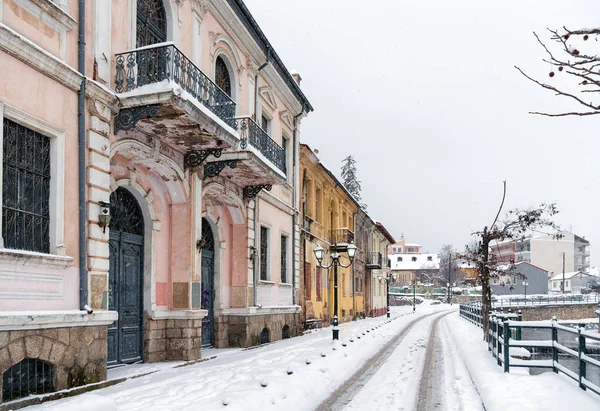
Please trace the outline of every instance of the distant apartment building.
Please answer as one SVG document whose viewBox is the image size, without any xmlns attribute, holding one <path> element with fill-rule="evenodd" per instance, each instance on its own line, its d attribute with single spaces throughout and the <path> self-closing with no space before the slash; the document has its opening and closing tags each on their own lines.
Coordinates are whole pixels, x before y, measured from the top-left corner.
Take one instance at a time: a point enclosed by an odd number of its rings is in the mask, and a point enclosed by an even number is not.
<svg viewBox="0 0 600 411">
<path fill-rule="evenodd" d="M 496 257 L 496 261 L 500 263 L 511 263 L 515 261 L 515 249 L 516 249 L 514 240 L 510 240 L 501 242 L 491 246 L 491 251 Z"/>
<path fill-rule="evenodd" d="M 553 235 L 541 235 L 520 240 L 513 240 L 500 243 L 491 246 L 491 251 L 496 257 L 499 262 L 513 263 L 524 262 L 528 262 L 543 269 L 548 271 L 549 275 L 557 274 L 563 272 L 563 257 L 564 259 L 564 271 L 568 272 L 585 271 L 590 269 L 590 243 L 586 239 L 568 231 L 559 232 L 562 237 L 558 239 Z"/>
</svg>

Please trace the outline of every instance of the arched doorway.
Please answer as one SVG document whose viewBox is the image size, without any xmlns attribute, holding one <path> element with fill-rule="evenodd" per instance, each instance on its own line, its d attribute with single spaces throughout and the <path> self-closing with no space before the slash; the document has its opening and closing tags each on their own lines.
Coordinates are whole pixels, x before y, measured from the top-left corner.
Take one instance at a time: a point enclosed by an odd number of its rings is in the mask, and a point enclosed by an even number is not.
<svg viewBox="0 0 600 411">
<path fill-rule="evenodd" d="M 202 321 L 202 346 L 213 346 L 214 320 L 214 279 L 215 251 L 214 238 L 211 227 L 207 219 L 203 217 L 202 222 L 202 234 L 201 271 L 202 275 L 201 282 L 202 286 L 201 303 L 201 308 L 207 310 L 208 314 Z"/>
<path fill-rule="evenodd" d="M 109 287 L 108 308 L 118 312 L 118 319 L 108 328 L 108 365 L 137 362 L 142 360 L 143 334 L 142 316 L 143 310 L 143 293 L 144 221 L 141 209 L 135 197 L 125 188 L 119 187 L 110 196 L 110 209 L 111 215 L 109 245 Z"/>
</svg>

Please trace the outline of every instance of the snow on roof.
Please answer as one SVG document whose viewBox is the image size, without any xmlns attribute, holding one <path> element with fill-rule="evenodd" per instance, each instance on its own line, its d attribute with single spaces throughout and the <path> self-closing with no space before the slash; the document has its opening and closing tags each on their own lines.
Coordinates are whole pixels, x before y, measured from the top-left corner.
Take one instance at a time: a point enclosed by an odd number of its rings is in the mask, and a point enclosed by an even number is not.
<svg viewBox="0 0 600 411">
<path fill-rule="evenodd" d="M 565 273 L 564 276 L 565 279 L 570 279 L 578 275 L 589 277 L 593 275 L 591 275 L 582 271 L 577 271 L 575 272 Z M 563 279 L 563 274 L 559 273 L 550 278 L 550 281 L 558 281 Z"/>
<path fill-rule="evenodd" d="M 395 254 L 389 257 L 391 269 L 394 270 L 407 270 L 430 269 L 439 269 L 440 259 L 438 254 Z M 398 261 L 400 257 L 401 261 Z"/>
<path fill-rule="evenodd" d="M 421 245 L 420 244 L 412 243 L 405 243 L 405 246 L 410 247 L 408 246 L 413 247 L 421 247 Z"/>
</svg>

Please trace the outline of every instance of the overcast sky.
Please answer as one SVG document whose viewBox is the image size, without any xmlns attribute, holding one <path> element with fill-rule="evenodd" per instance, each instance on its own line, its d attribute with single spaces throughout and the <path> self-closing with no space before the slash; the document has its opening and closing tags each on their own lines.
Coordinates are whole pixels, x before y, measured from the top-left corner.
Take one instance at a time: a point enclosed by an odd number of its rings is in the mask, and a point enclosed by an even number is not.
<svg viewBox="0 0 600 411">
<path fill-rule="evenodd" d="M 592 241 L 592 265 L 597 265 L 593 250 L 600 249 L 600 172 L 598 127 L 599 117 L 551 118 L 528 115 L 529 110 L 568 111 L 580 109 L 576 104 L 560 98 L 526 80 L 512 66 L 517 65 L 542 80 L 549 80 L 550 65 L 542 62 L 543 51 L 531 33 L 535 30 L 548 40 L 546 28 L 599 26 L 600 4 L 597 0 L 497 0 L 244 0 L 288 69 L 297 69 L 303 77 L 302 88 L 316 110 L 302 121 L 301 140 L 320 150 L 319 157 L 339 177 L 342 159 L 350 153 L 356 157 L 363 199 L 372 218 L 382 222 L 397 240 L 403 232 L 407 241 L 421 243 L 426 251 L 437 252 L 442 244 L 452 244 L 461 251 L 470 240 L 470 233 L 492 222 L 501 199 L 503 179 L 508 185 L 506 208 L 525 207 L 538 203 L 556 201 L 561 211 L 556 219 L 562 226 Z"/>
</svg>

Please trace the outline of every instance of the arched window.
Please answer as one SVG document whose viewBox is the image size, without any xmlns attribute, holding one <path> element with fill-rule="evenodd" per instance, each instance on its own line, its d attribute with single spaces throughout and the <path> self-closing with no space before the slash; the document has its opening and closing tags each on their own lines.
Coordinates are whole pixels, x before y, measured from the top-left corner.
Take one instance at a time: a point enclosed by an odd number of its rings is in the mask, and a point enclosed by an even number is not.
<svg viewBox="0 0 600 411">
<path fill-rule="evenodd" d="M 265 344 L 270 342 L 270 332 L 268 328 L 266 327 L 262 330 L 260 338 L 261 344 Z"/>
<path fill-rule="evenodd" d="M 54 368 L 51 364 L 39 359 L 27 358 L 11 367 L 2 374 L 2 395 L 0 398 L 2 402 L 6 402 L 31 395 L 49 393 L 55 391 L 54 378 Z"/>
<path fill-rule="evenodd" d="M 141 47 L 167 41 L 167 28 L 165 8 L 162 0 L 137 0 L 137 16 L 136 39 L 136 47 Z"/>
<path fill-rule="evenodd" d="M 231 84 L 231 80 L 230 76 L 229 71 L 225 62 L 221 56 L 218 56 L 215 63 L 215 82 L 219 88 L 231 97 L 232 89 Z"/>
</svg>

